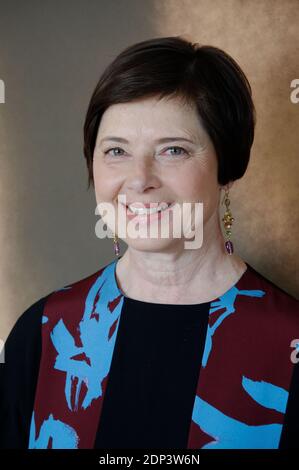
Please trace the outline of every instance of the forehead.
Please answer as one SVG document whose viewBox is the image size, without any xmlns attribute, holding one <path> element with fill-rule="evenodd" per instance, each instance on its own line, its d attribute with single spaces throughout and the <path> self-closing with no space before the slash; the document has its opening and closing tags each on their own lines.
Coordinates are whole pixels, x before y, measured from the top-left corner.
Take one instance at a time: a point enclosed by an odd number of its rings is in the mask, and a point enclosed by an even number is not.
<svg viewBox="0 0 299 470">
<path fill-rule="evenodd" d="M 164 98 L 160 100 L 156 97 L 152 97 L 135 100 L 128 103 L 120 103 L 110 106 L 103 114 L 99 128 L 98 133 L 103 136 L 114 131 L 127 133 L 125 136 L 133 138 L 141 134 L 146 137 L 161 135 L 165 133 L 181 131 L 182 134 L 185 133 L 195 138 L 202 134 L 203 130 L 195 105 L 184 102 L 179 98 Z"/>
</svg>

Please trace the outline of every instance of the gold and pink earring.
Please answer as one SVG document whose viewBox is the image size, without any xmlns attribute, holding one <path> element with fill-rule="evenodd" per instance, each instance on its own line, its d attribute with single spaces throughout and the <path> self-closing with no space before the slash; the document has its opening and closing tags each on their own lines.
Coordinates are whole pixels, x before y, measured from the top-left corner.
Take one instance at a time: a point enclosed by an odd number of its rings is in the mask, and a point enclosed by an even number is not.
<svg viewBox="0 0 299 470">
<path fill-rule="evenodd" d="M 231 232 L 232 222 L 233 224 L 234 219 L 232 216 L 231 210 L 229 208 L 230 204 L 230 200 L 228 196 L 229 194 L 229 189 L 225 189 L 225 194 L 221 204 L 225 204 L 226 208 L 226 210 L 222 219 L 224 225 L 226 241 L 225 242 L 225 247 L 228 254 L 232 256 L 234 249 L 232 241 L 230 239 L 232 233 Z"/>
<path fill-rule="evenodd" d="M 114 245 L 114 252 L 117 258 L 118 257 L 120 256 L 120 249 L 118 239 L 116 234 L 114 233 L 113 241 Z"/>
</svg>

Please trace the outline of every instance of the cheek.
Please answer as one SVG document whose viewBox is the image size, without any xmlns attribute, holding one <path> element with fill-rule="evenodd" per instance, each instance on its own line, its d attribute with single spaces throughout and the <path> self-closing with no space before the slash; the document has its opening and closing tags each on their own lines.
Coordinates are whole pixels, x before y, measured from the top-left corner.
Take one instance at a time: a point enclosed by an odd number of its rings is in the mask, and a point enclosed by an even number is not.
<svg viewBox="0 0 299 470">
<path fill-rule="evenodd" d="M 206 201 L 211 200 L 215 196 L 217 197 L 218 186 L 217 173 L 217 167 L 210 162 L 195 162 L 187 168 L 180 172 L 180 177 L 178 182 L 177 180 L 177 194 L 180 194 L 183 198 L 194 201 Z"/>
<path fill-rule="evenodd" d="M 107 169 L 102 165 L 100 163 L 96 158 L 93 163 L 93 171 L 94 185 L 97 202 L 106 201 L 111 201 L 115 197 L 115 193 L 117 190 L 115 180 L 112 175 L 108 175 Z"/>
</svg>

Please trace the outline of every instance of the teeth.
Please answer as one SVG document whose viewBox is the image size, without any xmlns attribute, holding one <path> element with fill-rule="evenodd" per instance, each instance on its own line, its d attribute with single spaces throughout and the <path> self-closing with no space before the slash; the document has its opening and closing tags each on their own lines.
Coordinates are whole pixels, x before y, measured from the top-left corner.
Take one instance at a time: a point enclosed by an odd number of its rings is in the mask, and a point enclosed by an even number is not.
<svg viewBox="0 0 299 470">
<path fill-rule="evenodd" d="M 153 214 L 160 211 L 167 209 L 170 205 L 171 204 L 163 203 L 162 204 L 155 208 L 138 208 L 128 205 L 130 206 L 128 206 L 131 212 L 137 215 L 148 215 Z"/>
</svg>

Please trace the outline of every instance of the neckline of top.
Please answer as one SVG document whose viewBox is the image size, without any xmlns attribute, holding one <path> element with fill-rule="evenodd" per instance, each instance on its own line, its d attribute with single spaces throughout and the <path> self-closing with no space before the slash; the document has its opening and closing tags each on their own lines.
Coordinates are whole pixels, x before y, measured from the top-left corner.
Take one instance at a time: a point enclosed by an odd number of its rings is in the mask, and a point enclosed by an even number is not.
<svg viewBox="0 0 299 470">
<path fill-rule="evenodd" d="M 229 294 L 229 292 L 236 288 L 240 282 L 250 270 L 251 266 L 245 261 L 243 262 L 246 264 L 246 268 L 236 282 L 222 294 L 215 298 L 209 301 L 197 303 L 189 304 L 174 304 L 164 303 L 150 302 L 132 298 L 124 294 L 118 284 L 116 273 L 116 268 L 117 262 L 119 258 L 112 261 L 113 269 L 113 278 L 114 286 L 119 295 L 123 297 L 127 302 L 131 302 L 138 303 L 145 305 L 155 305 L 167 308 L 168 307 L 185 307 L 190 308 L 198 306 L 204 306 L 212 303 L 218 300 L 225 295 Z"/>
</svg>

